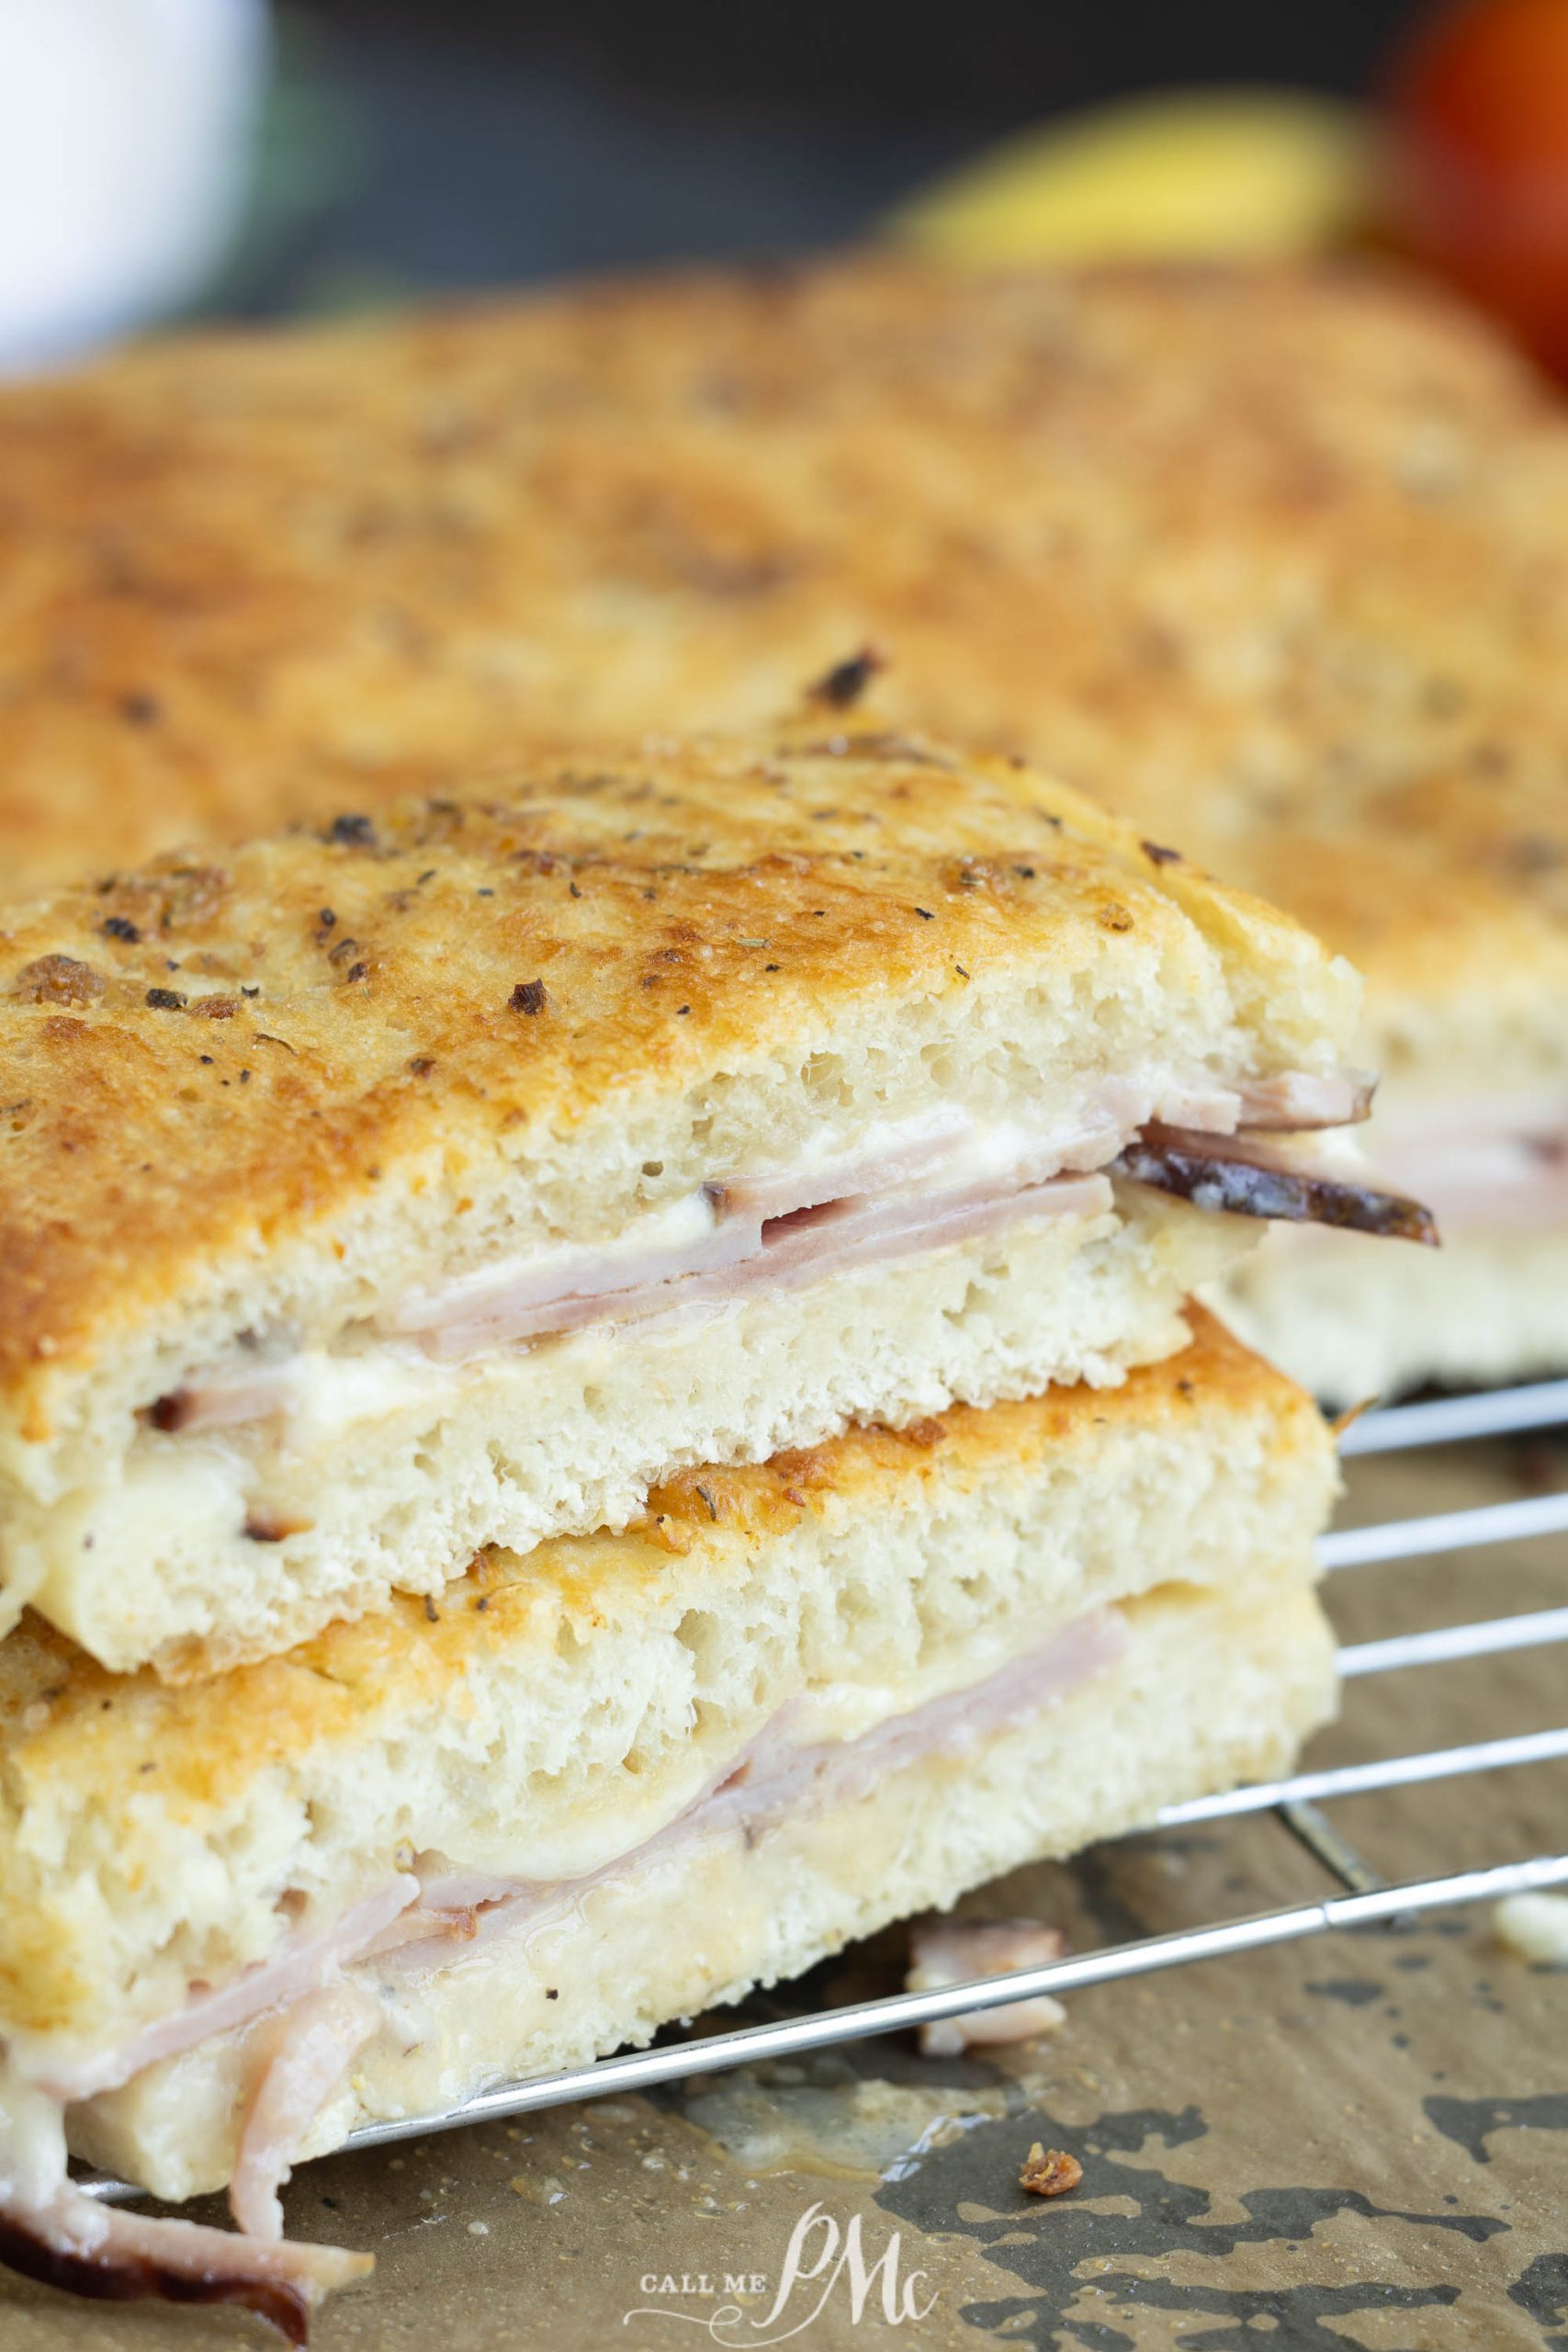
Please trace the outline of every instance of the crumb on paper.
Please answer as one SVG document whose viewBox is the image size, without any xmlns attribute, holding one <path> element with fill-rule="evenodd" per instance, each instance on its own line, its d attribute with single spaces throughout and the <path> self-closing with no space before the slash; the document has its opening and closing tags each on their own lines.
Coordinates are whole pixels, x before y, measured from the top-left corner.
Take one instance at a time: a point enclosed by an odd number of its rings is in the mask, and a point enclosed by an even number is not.
<svg viewBox="0 0 1568 2352">
<path fill-rule="evenodd" d="M 1495 1939 L 1509 1951 L 1529 1962 L 1568 1963 L 1568 1895 L 1541 1893 L 1522 1893 L 1504 1898 L 1494 1906 L 1492 1921 Z"/>
<path fill-rule="evenodd" d="M 1044 1966 L 1066 1955 L 1066 1939 L 1060 1930 L 1029 1920 L 983 1921 L 937 1918 L 916 1923 L 910 1929 L 910 1965 L 904 1983 L 911 1993 L 939 1990 L 981 1977 Z M 1052 1996 L 1041 1995 L 987 2009 L 971 2011 L 921 2027 L 919 2044 L 925 2056 L 957 2056 L 971 2048 L 1010 2044 L 1061 2030 L 1067 2019 L 1064 2007 Z"/>
<path fill-rule="evenodd" d="M 1082 2165 L 1072 2154 L 1058 2150 L 1045 2151 L 1040 2142 L 1032 2145 L 1019 2176 L 1020 2187 L 1030 2193 L 1046 2198 L 1053 2198 L 1067 2194 L 1077 2188 L 1082 2178 Z"/>
</svg>

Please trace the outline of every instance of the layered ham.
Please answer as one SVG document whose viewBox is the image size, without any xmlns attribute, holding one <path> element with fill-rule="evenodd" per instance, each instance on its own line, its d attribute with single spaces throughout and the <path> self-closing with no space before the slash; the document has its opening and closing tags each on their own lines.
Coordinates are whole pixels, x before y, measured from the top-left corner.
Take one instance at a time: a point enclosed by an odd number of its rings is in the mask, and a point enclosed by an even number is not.
<svg viewBox="0 0 1568 2352">
<path fill-rule="evenodd" d="M 294 1921 L 274 1957 L 220 1987 L 193 1987 L 183 2006 L 118 2044 L 44 2080 L 23 2079 L 13 2062 L 0 2085 L 0 2256 L 34 2276 L 98 2295 L 235 2300 L 269 2319 L 294 2343 L 303 2343 L 310 2307 L 323 2291 L 369 2268 L 364 2257 L 283 2241 L 277 2193 L 320 2109 L 394 2006 L 431 1973 L 454 1966 L 477 1940 L 534 1931 L 544 1918 L 579 1904 L 588 1889 L 627 1879 L 684 1840 L 756 1838 L 782 1818 L 842 1808 L 888 1775 L 932 1756 L 957 1756 L 1066 1697 L 1116 1662 L 1126 1645 L 1125 1620 L 1112 1609 L 1078 1619 L 975 1683 L 941 1692 L 849 1739 L 811 1739 L 801 1703 L 785 1705 L 651 1837 L 579 1878 L 545 1883 L 468 1871 L 439 1853 L 416 1857 L 326 1925 Z M 218 2035 L 243 2034 L 249 2093 L 230 2186 L 239 2235 L 110 2209 L 83 2193 L 65 2176 L 65 2107 Z"/>
<path fill-rule="evenodd" d="M 1111 1077 L 1071 1125 L 1046 1132 L 1009 1121 L 982 1125 L 953 1104 L 878 1128 L 849 1148 L 827 1144 L 789 1169 L 716 1176 L 682 1200 L 644 1214 L 609 1243 L 565 1244 L 483 1266 L 434 1288 L 410 1293 L 345 1335 L 346 1351 L 329 1360 L 347 1370 L 399 1348 L 448 1367 L 594 1326 L 615 1325 L 715 1304 L 985 1237 L 1022 1221 L 1060 1215 L 1092 1219 L 1113 1205 L 1108 1175 L 1153 1123 L 1213 1136 L 1342 1125 L 1365 1115 L 1371 1083 L 1354 1076 L 1287 1072 L 1235 1083 L 1152 1083 Z M 312 1361 L 283 1341 L 264 1357 L 254 1343 L 149 1407 L 146 1419 L 163 1431 L 233 1427 L 290 1413 L 305 1396 Z"/>
</svg>

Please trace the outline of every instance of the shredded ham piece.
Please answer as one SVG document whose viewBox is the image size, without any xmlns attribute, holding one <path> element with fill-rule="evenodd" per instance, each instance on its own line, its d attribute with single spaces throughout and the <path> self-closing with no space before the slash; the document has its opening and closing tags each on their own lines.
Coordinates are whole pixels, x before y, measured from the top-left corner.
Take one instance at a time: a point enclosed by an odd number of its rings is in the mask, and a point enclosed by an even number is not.
<svg viewBox="0 0 1568 2352">
<path fill-rule="evenodd" d="M 0 2120 L 0 2257 L 12 2268 L 53 2286 L 94 2299 L 121 2301 L 157 2297 L 172 2301 L 235 2303 L 269 2321 L 292 2346 L 306 2345 L 311 2312 L 327 2292 L 368 2275 L 374 2258 L 340 2248 L 288 2242 L 268 2243 L 179 2220 L 156 2219 L 98 2203 L 68 2179 L 61 2107 L 43 2091 L 8 2083 Z"/>
<path fill-rule="evenodd" d="M 282 2013 L 272 2036 L 264 2071 L 247 2109 L 230 2188 L 231 2208 L 240 2230 L 258 2239 L 281 2240 L 283 2218 L 278 2191 L 288 2179 L 292 2157 L 327 2098 L 340 2081 L 355 2054 L 381 2024 L 380 2007 L 367 1993 L 342 1982 L 312 1992 Z"/>
<path fill-rule="evenodd" d="M 911 1965 L 904 1980 L 908 1992 L 941 1990 L 988 1976 L 1044 1966 L 1066 1955 L 1066 1939 L 1060 1930 L 1031 1921 L 978 1922 L 961 1918 L 934 1918 L 915 1924 L 910 1932 Z M 1055 1998 L 1042 1995 L 994 2008 L 972 2011 L 923 2026 L 919 2032 L 923 2054 L 955 2057 L 970 2047 L 1004 2045 L 1058 2030 L 1066 2023 L 1066 2011 Z"/>
</svg>

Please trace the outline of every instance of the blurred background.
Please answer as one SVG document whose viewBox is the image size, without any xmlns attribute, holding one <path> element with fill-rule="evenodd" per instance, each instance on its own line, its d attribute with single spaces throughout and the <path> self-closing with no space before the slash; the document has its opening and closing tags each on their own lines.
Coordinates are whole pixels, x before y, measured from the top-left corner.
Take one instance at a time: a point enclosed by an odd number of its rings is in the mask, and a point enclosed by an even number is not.
<svg viewBox="0 0 1568 2352">
<path fill-rule="evenodd" d="M 728 254 L 846 240 L 908 193 L 1008 132 L 1130 92 L 1212 84 L 1294 85 L 1350 96 L 1371 85 L 1409 0 L 1322 0 L 1306 10 L 1241 5 L 1235 0 L 971 0 L 942 9 L 885 0 L 470 0 L 322 1 L 310 12 L 279 11 L 284 62 L 337 102 L 346 167 L 315 219 L 299 224 L 243 291 L 254 304 L 310 300 L 355 276 L 451 284 L 507 280 L 689 254 Z"/>
<path fill-rule="evenodd" d="M 1324 0 L 1289 10 L 1225 0 L 975 0 L 943 10 L 863 0 L 0 0 L 0 368 L 44 367 L 160 318 L 318 313 L 682 256 L 764 254 L 890 232 L 967 262 L 1119 252 L 1317 252 L 1371 241 L 1426 252 L 1550 346 L 1568 294 L 1568 0 L 1472 0 L 1437 10 L 1404 0 Z M 1496 267 L 1500 233 L 1535 242 L 1526 266 Z"/>
</svg>

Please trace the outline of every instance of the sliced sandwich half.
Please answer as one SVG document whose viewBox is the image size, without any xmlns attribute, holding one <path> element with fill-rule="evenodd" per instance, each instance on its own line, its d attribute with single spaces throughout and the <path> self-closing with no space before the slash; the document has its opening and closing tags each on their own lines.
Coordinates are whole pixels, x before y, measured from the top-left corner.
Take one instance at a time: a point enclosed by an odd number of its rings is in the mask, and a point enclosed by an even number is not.
<svg viewBox="0 0 1568 2352">
<path fill-rule="evenodd" d="M 283 2243 L 277 2190 L 296 2158 L 333 2147 L 364 2122 L 445 2109 L 498 2080 L 572 2064 L 809 1964 L 844 1942 L 1018 1864 L 1148 1823 L 1163 1804 L 1280 1770 L 1333 1705 L 1332 1644 L 1314 1592 L 1314 1544 L 1335 1483 L 1330 1438 L 1310 1400 L 1203 1317 L 1189 1349 L 1102 1396 L 1085 1388 L 850 1434 L 750 1468 L 700 1467 L 669 1481 L 625 1532 L 553 1539 L 525 1555 L 491 1551 L 428 1604 L 404 1597 L 284 1657 L 186 1687 L 107 1674 L 34 1618 L 0 1647 L 0 2030 L 6 2041 L 0 2238 L 19 2267 L 96 2293 L 190 2292 L 194 2279 L 292 2325 L 353 2258 Z M 70 2145 L 172 2199 L 228 2183 L 241 2237 L 96 2206 L 64 2181 Z"/>
<path fill-rule="evenodd" d="M 1260 1205 L 1399 1225 L 1406 1213 L 1348 1187 L 1258 1181 L 1247 1129 L 1353 1119 L 1366 1091 L 1340 1064 L 1357 1001 L 1353 975 L 1284 917 L 1218 888 L 1060 788 L 909 739 L 649 743 L 615 761 L 536 767 L 486 799 L 439 798 L 257 842 L 215 864 L 174 858 L 0 918 L 0 1570 L 8 1618 L 28 1602 L 107 1666 L 180 1675 L 274 1652 L 398 1590 L 434 1595 L 480 1547 L 626 1522 L 652 1482 L 693 1463 L 761 1459 L 868 1417 L 904 1426 L 958 1400 L 981 1406 L 1056 1383 L 1110 1384 L 1181 1342 L 1180 1300 L 1245 1248 Z"/>
</svg>

